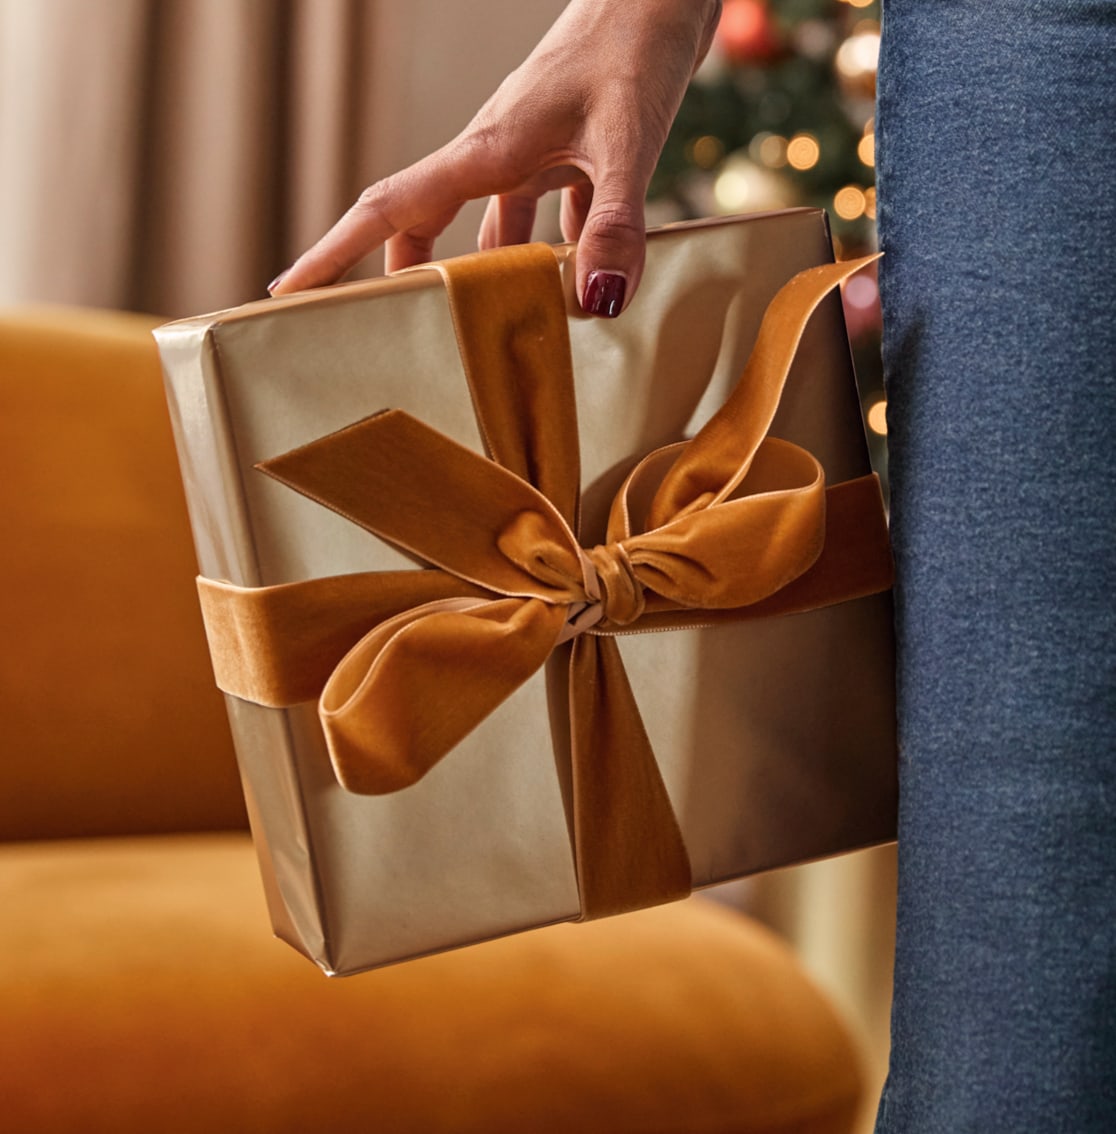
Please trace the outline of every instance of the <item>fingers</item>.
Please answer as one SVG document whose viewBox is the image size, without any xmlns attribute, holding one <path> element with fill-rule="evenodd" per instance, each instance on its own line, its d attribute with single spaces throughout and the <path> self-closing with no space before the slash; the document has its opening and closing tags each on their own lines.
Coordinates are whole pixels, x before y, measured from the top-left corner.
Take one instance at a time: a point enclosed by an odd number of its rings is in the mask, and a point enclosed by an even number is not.
<svg viewBox="0 0 1116 1134">
<path fill-rule="evenodd" d="M 385 244 L 385 272 L 389 273 L 419 264 L 427 263 L 434 258 L 434 245 L 436 239 L 454 218 L 460 206 L 455 205 L 418 227 L 392 235 Z"/>
<path fill-rule="evenodd" d="M 273 296 L 336 282 L 374 249 L 391 242 L 387 257 L 393 270 L 429 259 L 434 238 L 448 225 L 466 200 L 458 192 L 452 153 L 448 146 L 408 168 L 367 188 L 333 227 L 269 288 Z"/>
<path fill-rule="evenodd" d="M 478 246 L 482 250 L 496 247 L 531 242 L 537 210 L 537 197 L 533 195 L 512 193 L 490 197 L 479 231 Z"/>
<path fill-rule="evenodd" d="M 550 189 L 563 187 L 559 225 L 565 240 L 578 243 L 577 292 L 586 313 L 615 318 L 632 297 L 642 275 L 646 242 L 643 202 L 649 174 L 642 169 L 654 163 L 655 153 L 642 162 L 637 154 L 628 153 L 627 169 L 603 176 L 596 187 L 584 172 L 570 165 L 541 172 L 510 193 L 490 197 L 481 226 L 477 244 L 483 249 L 530 241 L 539 197 Z"/>
<path fill-rule="evenodd" d="M 586 181 L 568 187 L 562 194 L 559 223 L 563 238 L 571 242 L 576 242 L 581 235 L 592 204 L 593 194 L 592 185 Z"/>
<path fill-rule="evenodd" d="M 288 270 L 275 280 L 269 289 L 273 296 L 336 282 L 368 253 L 386 242 L 397 231 L 383 211 L 383 197 L 373 196 L 374 186 L 366 190 L 357 201 L 316 244 L 300 256 Z"/>
<path fill-rule="evenodd" d="M 644 265 L 645 243 L 643 203 L 648 174 L 632 170 L 604 174 L 595 187 L 582 172 L 564 169 L 546 171 L 518 190 L 496 194 L 490 200 L 480 229 L 479 244 L 481 249 L 530 241 L 540 193 L 565 182 L 560 222 L 565 239 L 578 241 L 577 288 L 585 312 L 610 318 L 620 314 L 638 286 Z M 368 188 L 346 214 L 269 289 L 274 296 L 335 282 L 378 246 L 385 245 L 385 268 L 389 272 L 433 259 L 435 239 L 453 219 L 470 193 L 460 191 L 461 165 L 450 167 L 444 151 Z"/>
<path fill-rule="evenodd" d="M 620 313 L 638 285 L 644 264 L 645 238 L 643 205 L 644 187 L 638 174 L 614 178 L 597 188 L 581 174 L 563 190 L 560 217 L 562 237 L 578 244 L 578 291 L 583 309 L 590 314 L 613 318 Z M 517 192 L 490 197 L 477 239 L 480 249 L 530 242 L 537 209 L 537 195 L 551 187 L 549 179 L 537 178 Z"/>
<path fill-rule="evenodd" d="M 616 180 L 604 179 L 597 185 L 578 240 L 577 269 L 577 285 L 582 307 L 589 314 L 607 317 L 618 316 L 638 287 L 644 264 L 646 237 L 643 205 L 645 185 L 627 177 Z"/>
</svg>

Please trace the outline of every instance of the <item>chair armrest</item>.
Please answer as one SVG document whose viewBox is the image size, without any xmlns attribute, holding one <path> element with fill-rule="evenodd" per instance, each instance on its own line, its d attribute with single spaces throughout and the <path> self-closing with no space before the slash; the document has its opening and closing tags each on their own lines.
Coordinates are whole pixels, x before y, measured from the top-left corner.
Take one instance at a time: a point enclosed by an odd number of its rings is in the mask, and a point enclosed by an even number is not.
<svg viewBox="0 0 1116 1134">
<path fill-rule="evenodd" d="M 4 757 L 0 762 L 0 839 L 143 833 L 244 827 L 244 815 L 224 708 L 213 683 L 193 582 L 195 561 L 151 329 L 158 321 L 152 317 L 62 308 L 0 309 L 0 513 L 5 551 L 0 558 L 0 596 L 5 647 L 0 653 L 0 725 Z"/>
</svg>

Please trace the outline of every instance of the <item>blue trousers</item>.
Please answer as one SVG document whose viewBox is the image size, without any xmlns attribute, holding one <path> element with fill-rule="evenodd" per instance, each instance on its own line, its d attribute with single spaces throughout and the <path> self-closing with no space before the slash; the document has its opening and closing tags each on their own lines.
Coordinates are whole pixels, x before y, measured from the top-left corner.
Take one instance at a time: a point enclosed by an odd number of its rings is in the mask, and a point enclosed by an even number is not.
<svg viewBox="0 0 1116 1134">
<path fill-rule="evenodd" d="M 877 1134 L 1116 1132 L 1116 1 L 1106 0 L 885 0 L 876 129 L 893 535 L 897 572 L 901 778 L 899 914 L 891 1065 L 878 1116 Z"/>
</svg>

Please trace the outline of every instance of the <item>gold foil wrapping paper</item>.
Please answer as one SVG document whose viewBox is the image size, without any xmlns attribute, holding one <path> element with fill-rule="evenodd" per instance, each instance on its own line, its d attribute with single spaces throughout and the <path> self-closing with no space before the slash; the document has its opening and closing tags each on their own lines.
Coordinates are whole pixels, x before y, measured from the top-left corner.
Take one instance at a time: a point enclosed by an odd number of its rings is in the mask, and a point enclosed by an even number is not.
<svg viewBox="0 0 1116 1134">
<path fill-rule="evenodd" d="M 330 973 L 351 972 L 580 915 L 571 843 L 568 740 L 562 693 L 551 666 L 528 681 L 418 783 L 388 796 L 356 796 L 337 784 L 312 702 L 274 710 L 229 697 L 230 714 L 275 931 Z M 414 568 L 408 558 L 346 520 L 261 474 L 253 467 L 388 407 L 402 410 L 463 445 L 483 449 L 441 277 L 426 270 L 263 302 L 161 328 L 158 334 L 202 575 L 253 588 L 347 573 Z M 797 615 L 617 637 L 621 657 L 689 853 L 696 887 L 894 837 L 895 764 L 889 595 L 880 594 Z M 660 230 L 651 236 L 641 291 L 620 320 L 582 317 L 573 294 L 573 250 L 558 249 L 569 320 L 581 452 L 583 532 L 601 539 L 608 504 L 635 461 L 658 447 L 691 435 L 720 405 L 742 371 L 768 300 L 798 270 L 832 259 L 823 215 L 810 209 Z M 831 485 L 869 472 L 839 300 L 834 293 L 809 324 L 770 433 L 803 446 L 819 459 Z"/>
</svg>

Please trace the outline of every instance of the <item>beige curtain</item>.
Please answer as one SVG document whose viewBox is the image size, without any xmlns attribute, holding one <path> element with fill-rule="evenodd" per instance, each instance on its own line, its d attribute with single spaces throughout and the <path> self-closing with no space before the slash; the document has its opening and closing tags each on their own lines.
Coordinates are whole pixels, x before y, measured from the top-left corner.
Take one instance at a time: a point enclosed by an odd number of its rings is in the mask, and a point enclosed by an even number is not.
<svg viewBox="0 0 1116 1134">
<path fill-rule="evenodd" d="M 261 297 L 267 282 L 326 227 L 368 181 L 408 163 L 455 134 L 503 75 L 518 63 L 562 7 L 562 0 L 152 0 L 0 0 L 0 304 L 41 301 L 136 309 L 180 317 Z M 868 1074 L 878 1087 L 886 1059 L 894 887 L 894 852 L 881 850 L 784 872 L 727 889 L 723 897 L 745 906 L 786 935 L 866 1040 Z M 472 247 L 481 205 L 475 205 L 451 228 L 439 250 L 446 255 Z"/>
<path fill-rule="evenodd" d="M 518 63 L 563 6 L 562 0 L 487 0 L 466 4 L 429 0 L 0 0 L 0 302 L 47 301 L 140 309 L 175 317 L 231 305 L 262 295 L 266 283 L 331 222 L 367 182 L 420 156 L 455 134 L 500 78 Z M 445 238 L 447 253 L 471 247 L 479 213 L 472 207 Z"/>
</svg>

